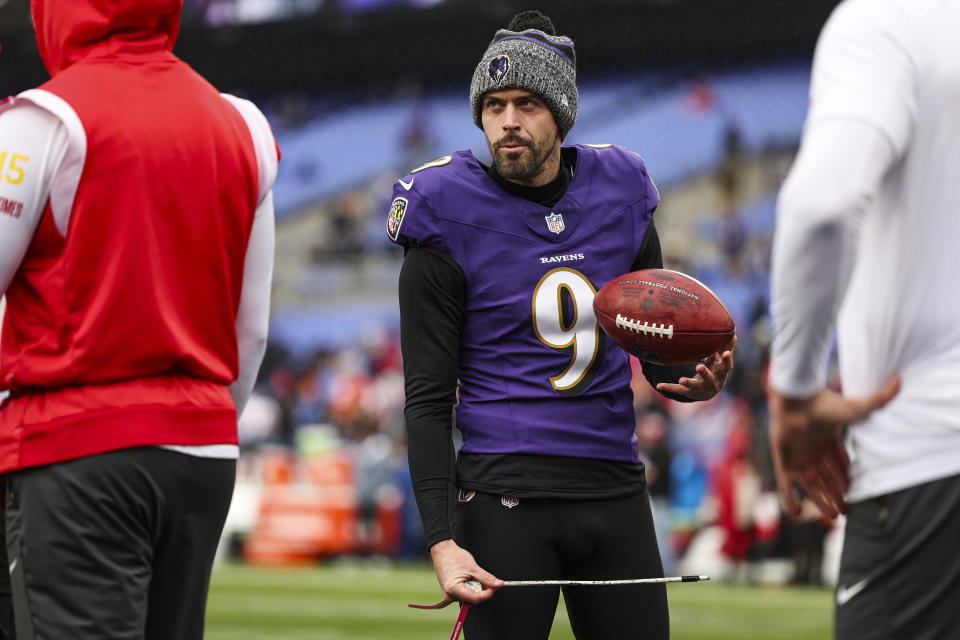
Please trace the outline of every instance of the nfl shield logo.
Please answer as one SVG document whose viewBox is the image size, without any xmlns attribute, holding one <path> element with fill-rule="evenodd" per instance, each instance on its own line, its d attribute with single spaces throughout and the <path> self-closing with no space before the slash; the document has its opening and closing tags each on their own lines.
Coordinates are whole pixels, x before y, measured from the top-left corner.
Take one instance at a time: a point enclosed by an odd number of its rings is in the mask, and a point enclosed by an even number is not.
<svg viewBox="0 0 960 640">
<path fill-rule="evenodd" d="M 556 234 L 560 234 L 565 228 L 564 222 L 561 214 L 557 213 L 552 213 L 548 216 L 545 216 L 546 223 L 549 231 Z"/>
<path fill-rule="evenodd" d="M 508 508 L 512 508 L 518 506 L 520 502 L 518 498 L 502 496 L 501 499 L 501 504 Z"/>
</svg>

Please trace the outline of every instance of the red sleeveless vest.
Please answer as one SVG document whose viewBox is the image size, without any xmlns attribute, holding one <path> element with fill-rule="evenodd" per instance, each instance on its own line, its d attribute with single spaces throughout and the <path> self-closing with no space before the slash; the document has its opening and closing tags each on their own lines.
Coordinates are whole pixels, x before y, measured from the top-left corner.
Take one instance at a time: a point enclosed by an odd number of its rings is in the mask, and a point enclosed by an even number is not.
<svg viewBox="0 0 960 640">
<path fill-rule="evenodd" d="M 0 472 L 134 446 L 158 444 L 200 445 L 236 443 L 236 415 L 227 387 L 237 376 L 237 340 L 234 327 L 243 277 L 244 258 L 258 196 L 258 168 L 250 131 L 239 112 L 202 78 L 170 52 L 170 36 L 123 41 L 108 35 L 101 46 L 92 47 L 42 87 L 23 96 L 40 106 L 75 115 L 70 152 L 57 176 L 81 170 L 72 201 L 55 187 L 32 244 L 7 293 L 8 308 L 0 344 L 0 387 L 12 391 L 0 414 Z M 57 224 L 64 212 L 70 214 L 65 238 Z M 52 48 L 49 39 L 41 47 L 49 66 Z"/>
</svg>

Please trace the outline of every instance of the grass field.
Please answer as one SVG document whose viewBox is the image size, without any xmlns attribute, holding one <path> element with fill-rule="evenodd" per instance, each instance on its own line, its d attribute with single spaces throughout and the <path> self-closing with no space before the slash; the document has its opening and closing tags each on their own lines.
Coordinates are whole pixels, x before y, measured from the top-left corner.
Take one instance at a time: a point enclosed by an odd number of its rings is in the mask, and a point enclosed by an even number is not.
<svg viewBox="0 0 960 640">
<path fill-rule="evenodd" d="M 339 564 L 330 567 L 281 570 L 233 566 L 218 567 L 214 572 L 207 614 L 207 640 L 447 640 L 456 616 L 453 607 L 438 611 L 419 611 L 406 608 L 407 602 L 432 603 L 439 599 L 439 590 L 429 566 L 376 567 Z M 673 640 L 827 640 L 832 637 L 832 593 L 825 589 L 770 588 L 738 586 L 709 582 L 670 585 L 669 593 Z M 550 640 L 570 640 L 574 639 L 561 606 Z"/>
</svg>

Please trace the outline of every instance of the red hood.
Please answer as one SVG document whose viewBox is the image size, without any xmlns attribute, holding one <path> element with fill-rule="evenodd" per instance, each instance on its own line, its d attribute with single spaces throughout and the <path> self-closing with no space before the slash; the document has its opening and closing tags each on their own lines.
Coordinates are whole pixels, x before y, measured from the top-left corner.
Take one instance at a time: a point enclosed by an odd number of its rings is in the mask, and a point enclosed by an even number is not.
<svg viewBox="0 0 960 640">
<path fill-rule="evenodd" d="M 130 49 L 137 51 L 161 50 L 172 51 L 178 31 L 183 0 L 32 0 L 31 5 L 39 51 L 49 73 L 53 76 L 95 51 L 108 54 Z"/>
</svg>

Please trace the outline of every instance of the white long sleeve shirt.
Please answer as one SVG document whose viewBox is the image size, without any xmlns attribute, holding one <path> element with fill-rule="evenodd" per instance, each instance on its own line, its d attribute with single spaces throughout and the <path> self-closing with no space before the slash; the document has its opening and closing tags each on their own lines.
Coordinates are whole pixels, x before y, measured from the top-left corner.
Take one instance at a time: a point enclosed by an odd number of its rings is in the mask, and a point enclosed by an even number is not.
<svg viewBox="0 0 960 640">
<path fill-rule="evenodd" d="M 960 5 L 950 0 L 849 0 L 838 7 L 822 32 L 814 60 L 810 111 L 798 157 L 780 196 L 774 246 L 772 307 L 775 331 L 770 385 L 788 397 L 807 398 L 823 386 L 830 341 L 836 326 L 843 394 L 853 397 L 868 395 L 893 374 L 900 374 L 903 388 L 893 402 L 850 429 L 848 441 L 852 460 L 850 502 L 861 500 L 960 473 L 960 255 L 960 42 L 954 30 L 960 22 Z"/>
</svg>

